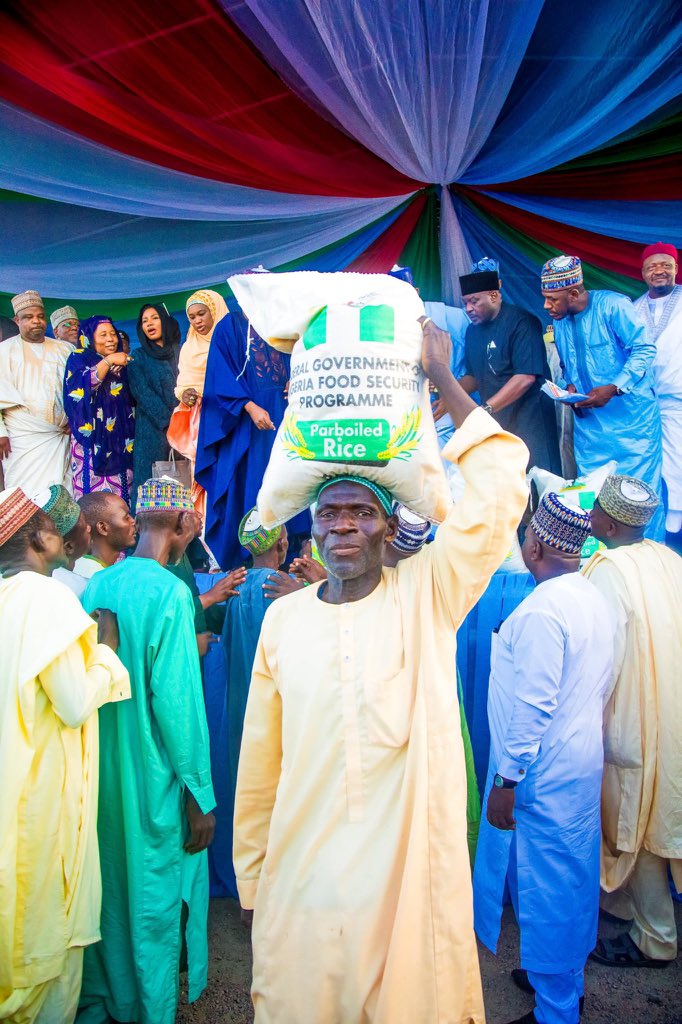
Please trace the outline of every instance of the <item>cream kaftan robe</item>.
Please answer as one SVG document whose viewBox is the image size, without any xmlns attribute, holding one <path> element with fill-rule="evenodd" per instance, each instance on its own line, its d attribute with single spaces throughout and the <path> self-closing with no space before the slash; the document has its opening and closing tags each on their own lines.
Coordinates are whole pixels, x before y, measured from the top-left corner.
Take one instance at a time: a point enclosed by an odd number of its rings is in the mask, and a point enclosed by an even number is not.
<svg viewBox="0 0 682 1024">
<path fill-rule="evenodd" d="M 648 540 L 595 554 L 582 572 L 606 596 L 616 613 L 614 688 L 605 710 L 604 727 L 605 760 L 602 795 L 602 849 L 601 886 L 607 893 L 619 888 L 630 878 L 641 849 L 668 860 L 678 889 L 682 891 L 682 688 L 680 684 L 682 660 L 682 559 L 673 551 L 657 543 Z"/>
<path fill-rule="evenodd" d="M 70 437 L 63 405 L 63 382 L 66 362 L 74 347 L 66 342 L 49 338 L 37 346 L 26 342 L 18 335 L 0 344 L 0 437 L 9 437 L 12 451 L 8 459 L 3 460 L 5 487 L 20 486 L 29 496 L 52 484 L 70 485 Z"/>
<path fill-rule="evenodd" d="M 82 956 L 70 952 L 98 940 L 101 889 L 97 835 L 98 761 L 98 706 L 130 697 L 129 675 L 111 648 L 97 643 L 97 627 L 71 592 L 54 580 L 30 571 L 0 580 L 0 649 L 2 656 L 0 695 L 0 778 L 3 784 L 0 805 L 0 1020 L 34 1021 L 37 1017 L 48 1024 L 69 1024 L 76 1011 Z M 52 1013 L 46 1016 L 44 1003 L 51 1000 L 50 987 L 58 989 Z M 66 993 L 71 1001 L 69 1011 L 57 1009 Z M 76 970 L 77 978 L 60 993 L 59 989 Z"/>
<path fill-rule="evenodd" d="M 266 615 L 256 657 L 244 727 L 236 795 L 234 857 L 241 905 L 255 909 L 253 994 L 257 1024 L 480 1024 L 484 1016 L 472 912 L 472 895 L 466 832 L 466 777 L 453 666 L 458 627 L 506 555 L 527 499 L 524 472 L 528 455 L 524 443 L 504 431 L 483 410 L 475 410 L 444 449 L 443 455 L 458 463 L 466 482 L 464 495 L 437 532 L 435 542 L 393 569 L 384 569 L 380 584 L 366 599 L 338 606 L 323 603 L 314 585 L 275 603 Z"/>
</svg>

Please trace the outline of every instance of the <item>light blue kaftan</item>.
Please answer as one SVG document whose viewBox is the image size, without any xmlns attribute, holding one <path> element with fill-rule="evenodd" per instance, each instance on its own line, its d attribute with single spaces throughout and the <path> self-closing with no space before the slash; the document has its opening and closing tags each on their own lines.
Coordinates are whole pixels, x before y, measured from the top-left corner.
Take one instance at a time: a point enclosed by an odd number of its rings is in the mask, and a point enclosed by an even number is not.
<svg viewBox="0 0 682 1024">
<path fill-rule="evenodd" d="M 211 746 L 211 765 L 217 803 L 215 810 L 216 826 L 214 841 L 209 851 L 210 887 L 211 896 L 238 898 L 232 858 L 234 801 L 243 723 L 253 664 L 262 622 L 267 610 L 273 602 L 265 597 L 262 587 L 275 570 L 256 568 L 248 570 L 245 581 L 239 588 L 239 595 L 226 602 L 225 620 L 220 644 L 213 644 L 204 661 L 205 691 Z M 197 575 L 199 590 L 204 590 L 219 577 Z"/>
<path fill-rule="evenodd" d="M 589 303 L 583 312 L 568 315 L 554 323 L 554 336 L 562 367 L 564 385 L 573 384 L 579 392 L 587 393 L 594 387 L 613 384 L 625 393 L 621 396 L 615 396 L 603 408 L 585 409 L 574 421 L 574 452 L 579 471 L 582 476 L 613 459 L 618 463 L 616 472 L 636 477 L 646 482 L 662 497 L 661 481 L 662 451 L 660 414 L 653 388 L 652 365 L 656 352 L 655 343 L 648 339 L 644 323 L 629 298 L 613 291 L 589 291 Z M 646 534 L 651 539 L 662 540 L 664 535 L 664 512 L 662 506 L 649 524 Z"/>
<path fill-rule="evenodd" d="M 521 937 L 521 965 L 528 970 L 546 975 L 582 970 L 597 937 L 600 855 L 600 802 L 603 755 L 602 730 L 603 707 L 612 674 L 614 625 L 608 605 L 596 588 L 576 572 L 540 583 L 495 633 L 488 704 L 491 739 L 490 761 L 483 808 L 487 803 L 494 773 L 519 781 L 515 791 L 516 832 L 497 830 L 482 817 L 474 874 L 474 910 L 476 934 L 492 951 L 496 951 L 506 880 L 513 886 Z"/>
</svg>

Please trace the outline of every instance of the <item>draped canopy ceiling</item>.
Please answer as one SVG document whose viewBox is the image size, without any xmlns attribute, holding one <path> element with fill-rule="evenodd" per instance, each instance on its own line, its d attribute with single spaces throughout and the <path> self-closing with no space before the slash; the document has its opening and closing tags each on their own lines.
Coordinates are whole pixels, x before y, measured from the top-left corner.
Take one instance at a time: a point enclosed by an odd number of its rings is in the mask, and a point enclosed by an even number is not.
<svg viewBox="0 0 682 1024">
<path fill-rule="evenodd" d="M 82 315 L 103 309 L 125 320 L 136 314 L 141 298 L 161 297 L 175 310 L 197 286 L 223 285 L 228 274 L 255 264 L 274 268 L 385 271 L 395 262 L 410 265 L 424 298 L 455 300 L 457 275 L 483 254 L 500 258 L 505 293 L 511 301 L 538 308 L 538 267 L 558 251 L 582 257 L 588 284 L 636 294 L 641 290 L 639 251 L 650 240 L 682 241 L 679 141 L 682 124 L 682 30 L 677 1 L 563 0 L 253 0 L 121 0 L 109 5 L 73 0 L 6 2 L 0 17 L 0 205 L 2 220 L 1 292 L 38 288 L 54 305 L 75 300 Z"/>
</svg>

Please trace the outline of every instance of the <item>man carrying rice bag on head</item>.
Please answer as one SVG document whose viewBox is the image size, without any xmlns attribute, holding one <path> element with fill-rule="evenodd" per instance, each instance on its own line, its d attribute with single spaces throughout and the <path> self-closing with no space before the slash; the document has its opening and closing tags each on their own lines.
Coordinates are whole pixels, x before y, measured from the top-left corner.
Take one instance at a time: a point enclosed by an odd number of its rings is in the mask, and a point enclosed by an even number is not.
<svg viewBox="0 0 682 1024">
<path fill-rule="evenodd" d="M 418 319 L 424 315 L 424 305 L 412 285 L 386 275 L 296 272 L 283 274 L 241 275 L 231 278 L 229 282 L 241 306 L 260 336 L 273 346 L 291 354 L 288 408 L 276 438 L 257 502 L 262 524 L 270 530 L 311 505 L 323 479 L 353 470 L 390 491 L 399 502 L 433 522 L 442 522 L 452 501 L 441 461 L 426 379 L 420 361 L 422 334 Z"/>
<path fill-rule="evenodd" d="M 256 1024 L 369 1021 L 373 1024 L 483 1024 L 484 1012 L 474 931 L 466 825 L 466 774 L 453 669 L 457 629 L 504 557 L 526 503 L 526 446 L 501 428 L 463 392 L 450 372 L 450 337 L 423 318 L 422 370 L 436 386 L 458 429 L 443 454 L 459 464 L 467 485 L 460 503 L 449 508 L 433 542 L 394 568 L 382 568 L 384 546 L 397 536 L 392 493 L 359 465 L 337 466 L 317 484 L 313 537 L 330 576 L 275 603 L 266 613 L 257 651 L 245 719 L 236 793 L 234 859 L 242 908 L 253 911 L 253 996 Z"/>
</svg>

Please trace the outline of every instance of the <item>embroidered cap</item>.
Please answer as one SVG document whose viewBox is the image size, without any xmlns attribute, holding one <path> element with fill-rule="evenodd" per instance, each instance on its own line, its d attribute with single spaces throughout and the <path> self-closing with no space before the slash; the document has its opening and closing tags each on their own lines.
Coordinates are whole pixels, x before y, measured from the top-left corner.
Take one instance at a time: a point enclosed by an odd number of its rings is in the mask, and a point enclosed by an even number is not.
<svg viewBox="0 0 682 1024">
<path fill-rule="evenodd" d="M 547 290 L 560 290 L 581 285 L 583 281 L 583 276 L 581 260 L 574 256 L 562 255 L 546 261 L 541 272 L 541 288 Z"/>
<path fill-rule="evenodd" d="M 398 519 L 398 530 L 395 539 L 391 542 L 391 546 L 400 552 L 410 554 L 415 553 L 422 548 L 431 532 L 431 523 L 401 504 L 396 502 L 393 507 L 393 513 Z"/>
<path fill-rule="evenodd" d="M 281 525 L 269 531 L 262 525 L 257 508 L 253 508 L 243 517 L 238 530 L 239 543 L 253 555 L 261 555 L 271 549 L 277 542 L 282 532 Z"/>
<path fill-rule="evenodd" d="M 37 291 L 29 290 L 15 295 L 11 300 L 13 309 L 15 316 L 25 309 L 35 306 L 44 307 L 43 299 Z"/>
<path fill-rule="evenodd" d="M 66 536 L 77 524 L 81 514 L 80 508 L 63 485 L 54 484 L 33 497 L 33 501 L 52 519 L 58 531 L 62 536 Z"/>
<path fill-rule="evenodd" d="M 564 504 L 556 493 L 548 492 L 542 498 L 529 524 L 531 529 L 542 542 L 553 548 L 569 554 L 578 554 L 591 532 L 591 522 L 589 514 L 570 507 Z"/>
<path fill-rule="evenodd" d="M 39 506 L 29 498 L 20 487 L 13 487 L 0 492 L 0 547 L 6 543 L 21 527 L 25 525 L 36 512 L 40 511 Z"/>
<path fill-rule="evenodd" d="M 621 524 L 633 527 L 643 527 L 649 522 L 661 501 L 653 489 L 637 478 L 620 475 L 614 475 L 606 478 L 597 498 L 599 505 L 608 516 Z"/>
<path fill-rule="evenodd" d="M 56 331 L 57 329 L 64 321 L 71 320 L 79 321 L 79 318 L 74 307 L 66 305 L 55 310 L 50 316 L 50 321 L 53 331 Z"/>
<path fill-rule="evenodd" d="M 159 479 L 149 479 L 138 488 L 138 498 L 136 506 L 136 512 L 164 511 L 194 511 L 194 506 L 192 502 L 189 490 L 170 477 L 163 477 Z"/>
</svg>

